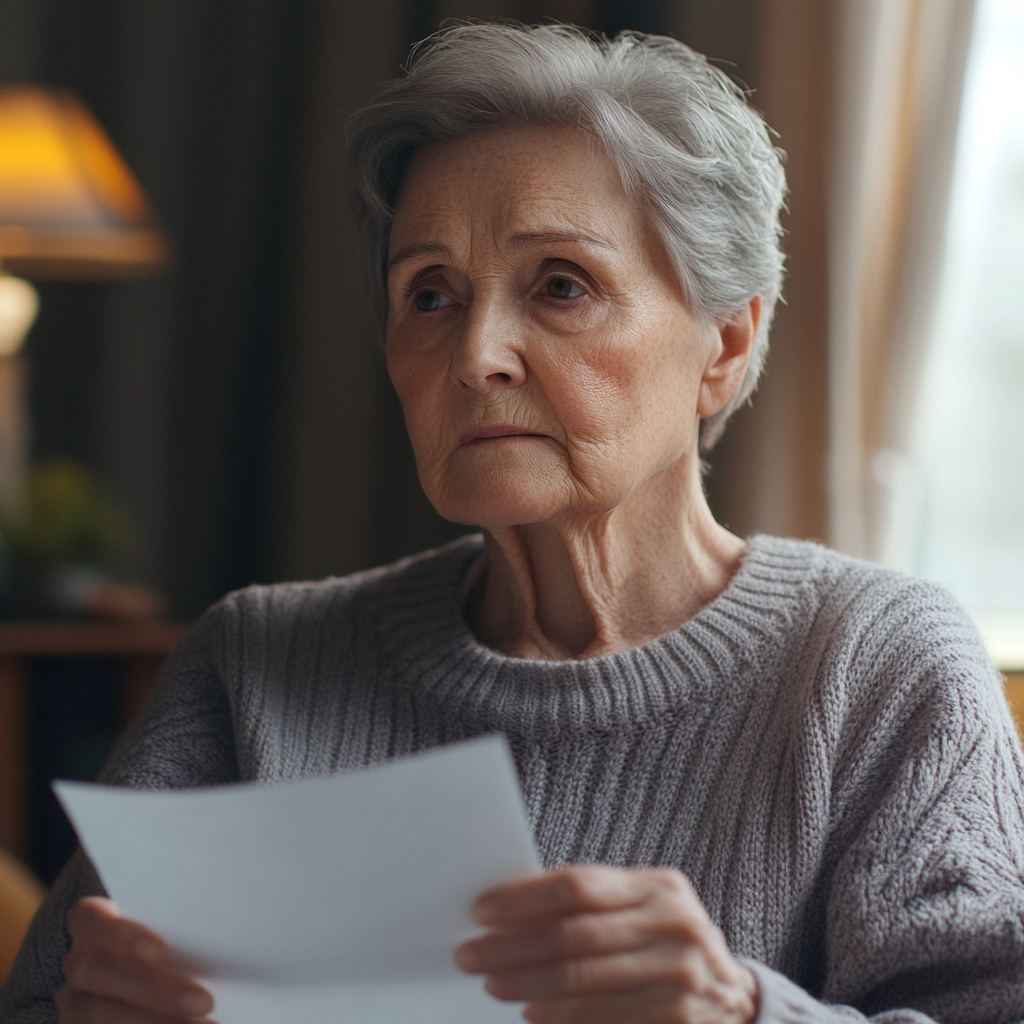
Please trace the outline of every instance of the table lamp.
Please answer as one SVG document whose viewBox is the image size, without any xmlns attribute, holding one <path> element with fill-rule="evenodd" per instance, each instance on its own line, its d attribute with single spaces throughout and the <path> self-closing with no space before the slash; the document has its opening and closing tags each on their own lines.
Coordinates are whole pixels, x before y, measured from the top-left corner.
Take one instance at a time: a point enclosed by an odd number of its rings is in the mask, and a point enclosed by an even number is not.
<svg viewBox="0 0 1024 1024">
<path fill-rule="evenodd" d="M 131 173 L 105 133 L 78 100 L 66 93 L 29 85 L 0 86 L 0 513 L 16 519 L 24 513 L 26 462 L 29 436 L 24 384 L 25 372 L 19 351 L 38 311 L 38 293 L 24 277 L 56 279 L 107 279 L 152 274 L 169 262 L 169 247 L 157 228 L 150 206 Z"/>
</svg>

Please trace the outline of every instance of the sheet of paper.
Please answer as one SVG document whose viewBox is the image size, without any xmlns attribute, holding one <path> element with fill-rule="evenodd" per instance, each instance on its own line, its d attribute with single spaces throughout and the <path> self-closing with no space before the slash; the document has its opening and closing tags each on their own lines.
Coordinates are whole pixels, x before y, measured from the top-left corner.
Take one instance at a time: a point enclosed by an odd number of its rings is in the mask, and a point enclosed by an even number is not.
<svg viewBox="0 0 1024 1024">
<path fill-rule="evenodd" d="M 122 912 L 161 933 L 179 955 L 195 965 L 218 1002 L 213 1017 L 222 1024 L 278 1024 L 287 1019 L 312 1024 L 503 1024 L 521 1020 L 517 1006 L 499 1003 L 484 992 L 480 980 L 462 975 L 451 963 L 452 948 L 474 931 L 469 914 L 472 899 L 487 888 L 538 870 L 538 863 L 510 755 L 502 738 L 485 737 L 416 755 L 370 769 L 265 786 L 250 784 L 182 791 L 146 791 L 61 781 L 53 785 L 85 848 Z"/>
</svg>

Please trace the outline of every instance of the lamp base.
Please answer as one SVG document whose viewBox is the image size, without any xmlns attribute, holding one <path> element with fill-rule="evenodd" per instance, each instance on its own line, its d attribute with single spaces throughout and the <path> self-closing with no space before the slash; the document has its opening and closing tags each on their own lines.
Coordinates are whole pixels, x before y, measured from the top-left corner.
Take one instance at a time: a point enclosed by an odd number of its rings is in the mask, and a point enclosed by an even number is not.
<svg viewBox="0 0 1024 1024">
<path fill-rule="evenodd" d="M 0 513 L 12 520 L 24 516 L 26 509 L 25 483 L 29 437 L 25 390 L 26 369 L 20 351 L 39 309 L 38 293 L 29 282 L 0 272 Z"/>
<path fill-rule="evenodd" d="M 23 279 L 6 274 L 0 270 L 0 356 L 10 356 L 20 351 L 25 338 L 38 313 L 39 303 L 38 294 L 32 284 Z"/>
</svg>

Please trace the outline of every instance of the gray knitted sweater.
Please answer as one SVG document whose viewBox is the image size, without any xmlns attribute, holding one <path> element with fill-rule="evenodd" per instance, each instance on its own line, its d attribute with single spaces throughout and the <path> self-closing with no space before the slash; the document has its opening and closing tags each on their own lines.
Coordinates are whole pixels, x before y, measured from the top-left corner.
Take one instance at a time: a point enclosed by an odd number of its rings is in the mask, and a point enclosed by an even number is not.
<svg viewBox="0 0 1024 1024">
<path fill-rule="evenodd" d="M 158 788 L 289 778 L 357 768 L 465 737 L 500 731 L 511 743 L 542 859 L 547 866 L 586 861 L 628 866 L 669 865 L 686 872 L 735 951 L 754 969 L 761 987 L 761 1024 L 856 1021 L 869 1014 L 886 1021 L 1007 1022 L 1024 1018 L 1024 767 L 998 678 L 971 623 L 947 594 L 933 586 L 802 543 L 758 536 L 726 591 L 681 628 L 640 648 L 588 661 L 552 662 L 508 658 L 482 646 L 469 631 L 459 606 L 460 582 L 482 547 L 475 537 L 393 566 L 325 582 L 256 587 L 228 596 L 208 613 L 170 658 L 154 697 L 105 772 L 108 782 Z M 73 859 L 41 911 L 0 1000 L 0 1022 L 56 1021 L 51 995 L 60 984 L 66 910 L 76 898 L 101 889 L 86 860 Z"/>
</svg>

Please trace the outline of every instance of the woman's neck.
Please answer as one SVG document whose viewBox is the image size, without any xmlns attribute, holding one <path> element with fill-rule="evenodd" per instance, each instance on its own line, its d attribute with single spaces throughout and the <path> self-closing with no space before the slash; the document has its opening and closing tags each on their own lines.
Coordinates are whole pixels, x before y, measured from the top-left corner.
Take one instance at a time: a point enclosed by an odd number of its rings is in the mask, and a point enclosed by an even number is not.
<svg viewBox="0 0 1024 1024">
<path fill-rule="evenodd" d="M 615 510 L 551 522 L 486 530 L 486 565 L 466 607 L 470 622 L 481 642 L 511 656 L 559 660 L 599 656 L 639 646 L 680 626 L 723 591 L 741 563 L 746 544 L 716 523 L 706 503 L 696 467 L 676 466 L 659 474 Z"/>
</svg>

